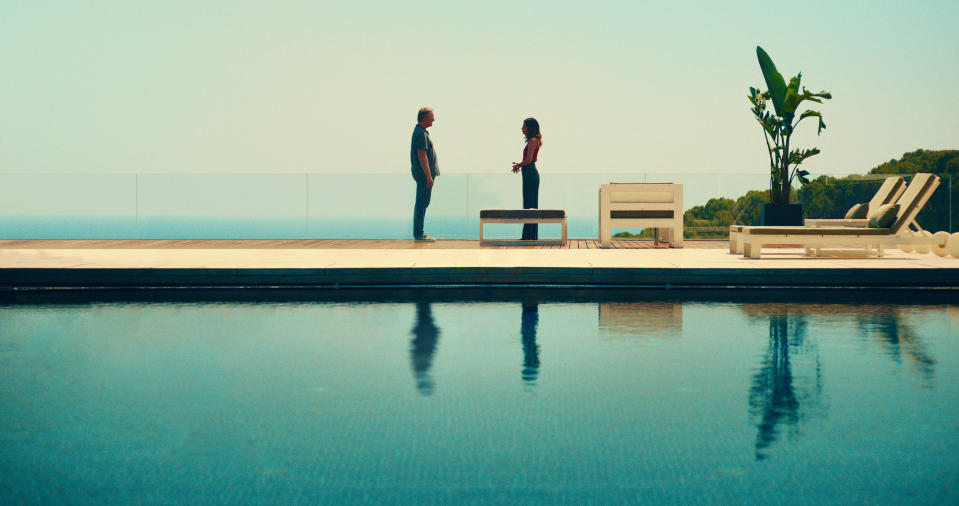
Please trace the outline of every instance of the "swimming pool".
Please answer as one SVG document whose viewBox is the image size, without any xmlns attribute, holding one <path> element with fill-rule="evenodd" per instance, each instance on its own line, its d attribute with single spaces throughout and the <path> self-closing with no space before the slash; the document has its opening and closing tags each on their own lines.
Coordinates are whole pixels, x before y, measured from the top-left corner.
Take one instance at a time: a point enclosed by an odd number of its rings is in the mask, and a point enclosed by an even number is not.
<svg viewBox="0 0 959 506">
<path fill-rule="evenodd" d="M 956 503 L 959 491 L 959 305 L 938 303 L 939 296 L 751 292 L 521 291 L 394 290 L 394 291 L 135 293 L 0 304 L 0 493 L 10 503 L 458 503 L 811 502 Z"/>
</svg>

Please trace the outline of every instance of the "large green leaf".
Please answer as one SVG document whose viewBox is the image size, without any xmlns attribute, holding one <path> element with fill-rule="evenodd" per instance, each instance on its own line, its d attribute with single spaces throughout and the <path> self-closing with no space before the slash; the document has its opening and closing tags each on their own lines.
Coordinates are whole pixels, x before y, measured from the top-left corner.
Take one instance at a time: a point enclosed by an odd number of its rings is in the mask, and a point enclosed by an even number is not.
<svg viewBox="0 0 959 506">
<path fill-rule="evenodd" d="M 797 108 L 799 104 L 804 98 L 799 92 L 799 88 L 801 79 L 801 73 L 790 79 L 786 92 L 781 116 L 785 119 L 786 123 L 790 123 L 795 114 Z"/>
<path fill-rule="evenodd" d="M 820 153 L 820 149 L 816 148 L 800 150 L 793 150 L 789 155 L 788 164 L 795 166 L 801 164 L 805 160 Z"/>
<path fill-rule="evenodd" d="M 821 130 L 826 129 L 826 126 L 823 120 L 821 113 L 816 111 L 808 110 L 803 112 L 800 117 L 800 121 L 808 117 L 818 117 L 818 126 L 817 135 L 821 134 Z"/>
<path fill-rule="evenodd" d="M 756 51 L 760 66 L 775 110 L 778 116 L 782 116 L 787 89 L 783 76 L 779 73 L 769 55 L 758 45 Z"/>
<path fill-rule="evenodd" d="M 818 103 L 822 103 L 822 99 L 832 99 L 831 93 L 823 91 L 818 93 L 813 93 L 803 88 L 802 100 L 807 100 Z"/>
<path fill-rule="evenodd" d="M 768 118 L 760 121 L 761 126 L 772 139 L 774 142 L 778 142 L 779 134 L 778 128 L 778 124 L 772 121 Z"/>
</svg>

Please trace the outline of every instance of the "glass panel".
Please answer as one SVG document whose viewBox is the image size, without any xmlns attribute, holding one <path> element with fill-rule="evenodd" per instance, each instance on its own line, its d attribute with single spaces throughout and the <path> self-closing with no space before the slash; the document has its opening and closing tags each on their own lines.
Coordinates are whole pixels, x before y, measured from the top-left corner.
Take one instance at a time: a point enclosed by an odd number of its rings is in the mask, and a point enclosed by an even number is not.
<svg viewBox="0 0 959 506">
<path fill-rule="evenodd" d="M 0 238 L 247 238 L 406 239 L 411 236 L 415 183 L 406 172 L 387 174 L 0 174 Z M 728 224 L 758 225 L 759 207 L 765 199 L 758 195 L 736 202 L 750 191 L 765 191 L 768 184 L 765 174 L 637 173 L 594 174 L 540 174 L 539 208 L 567 210 L 569 238 L 595 238 L 598 234 L 598 188 L 608 182 L 670 182 L 684 184 L 685 236 L 691 239 L 728 237 Z M 426 232 L 441 239 L 477 239 L 479 210 L 522 208 L 522 177 L 505 172 L 494 174 L 445 174 L 438 177 L 426 216 Z M 868 175 L 853 179 L 825 178 L 795 192 L 807 218 L 840 218 L 853 204 L 870 200 L 885 175 Z M 926 230 L 955 232 L 959 219 L 956 207 L 959 180 L 943 174 L 941 184 L 917 219 Z M 521 225 L 491 225 L 486 232 L 491 237 L 519 237 Z M 559 226 L 540 226 L 542 238 L 560 237 Z M 627 230 L 650 238 L 651 231 Z"/>
<path fill-rule="evenodd" d="M 352 239 L 394 238 L 411 236 L 412 206 L 415 185 L 411 177 L 407 174 L 309 174 L 309 219 L 309 237 L 323 239 L 341 238 Z"/>
<path fill-rule="evenodd" d="M 806 218 L 843 218 L 850 207 L 858 203 L 864 203 L 869 201 L 889 174 L 877 174 L 855 179 L 830 179 L 823 182 L 817 181 L 797 192 L 798 199 L 804 206 L 804 214 Z M 951 175 L 942 175 L 940 179 L 940 184 L 923 208 L 916 220 L 922 228 L 933 233 L 940 231 L 954 232 L 956 211 L 953 207 L 957 186 Z M 911 182 L 912 175 L 903 175 L 907 182 Z"/>
<path fill-rule="evenodd" d="M 103 239 L 135 237 L 137 228 L 136 207 L 136 175 L 98 174 L 0 174 L 0 238 L 11 239 L 62 239 L 95 238 Z"/>
<path fill-rule="evenodd" d="M 277 175 L 267 174 L 146 174 L 139 177 L 140 238 L 306 238 L 306 174 Z"/>
<path fill-rule="evenodd" d="M 940 184 L 917 217 L 916 221 L 923 229 L 933 233 L 940 231 L 952 231 L 952 224 L 957 220 L 951 219 L 954 215 L 955 211 L 950 209 L 952 197 L 957 189 L 950 176 L 946 175 L 940 178 Z"/>
</svg>

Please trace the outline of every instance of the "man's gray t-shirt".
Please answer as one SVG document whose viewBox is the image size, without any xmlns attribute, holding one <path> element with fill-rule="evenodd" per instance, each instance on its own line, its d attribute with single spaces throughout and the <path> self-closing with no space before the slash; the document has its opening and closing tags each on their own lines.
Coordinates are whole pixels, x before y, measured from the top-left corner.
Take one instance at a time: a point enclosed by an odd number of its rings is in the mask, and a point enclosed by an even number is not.
<svg viewBox="0 0 959 506">
<path fill-rule="evenodd" d="M 425 174 L 418 158 L 418 150 L 422 149 L 426 150 L 427 160 L 430 166 L 432 178 L 438 176 L 440 172 L 437 165 L 434 147 L 427 129 L 418 124 L 414 128 L 412 136 L 410 156 L 411 162 L 411 171 L 414 179 L 425 179 Z"/>
</svg>

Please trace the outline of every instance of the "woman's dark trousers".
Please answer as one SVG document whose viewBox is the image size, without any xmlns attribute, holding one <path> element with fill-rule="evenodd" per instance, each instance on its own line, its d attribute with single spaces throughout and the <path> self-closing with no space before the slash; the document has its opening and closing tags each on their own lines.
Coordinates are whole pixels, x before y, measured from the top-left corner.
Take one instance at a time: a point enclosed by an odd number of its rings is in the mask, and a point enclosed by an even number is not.
<svg viewBox="0 0 959 506">
<path fill-rule="evenodd" d="M 523 209 L 538 208 L 538 191 L 540 179 L 535 163 L 522 167 L 523 199 Z M 534 240 L 538 239 L 538 224 L 523 224 L 522 240 Z"/>
</svg>

